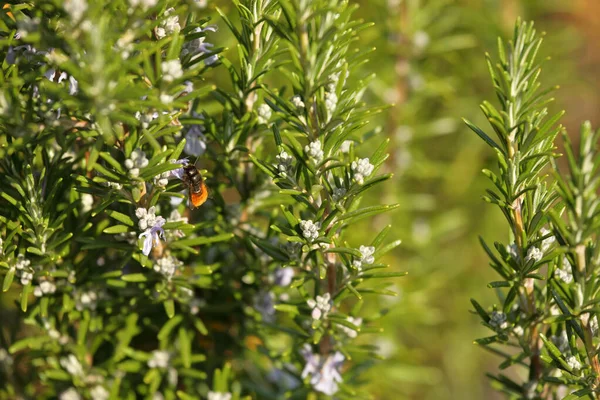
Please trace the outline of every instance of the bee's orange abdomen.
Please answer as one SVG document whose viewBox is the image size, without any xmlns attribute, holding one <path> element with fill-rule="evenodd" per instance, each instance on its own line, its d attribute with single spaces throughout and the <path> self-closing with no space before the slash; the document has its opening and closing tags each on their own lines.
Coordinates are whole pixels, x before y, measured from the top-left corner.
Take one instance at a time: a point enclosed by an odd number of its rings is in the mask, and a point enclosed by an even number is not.
<svg viewBox="0 0 600 400">
<path fill-rule="evenodd" d="M 206 185 L 202 182 L 200 191 L 195 193 L 193 192 L 190 193 L 190 199 L 191 203 L 194 207 L 198 207 L 205 203 L 208 197 L 208 191 Z"/>
</svg>

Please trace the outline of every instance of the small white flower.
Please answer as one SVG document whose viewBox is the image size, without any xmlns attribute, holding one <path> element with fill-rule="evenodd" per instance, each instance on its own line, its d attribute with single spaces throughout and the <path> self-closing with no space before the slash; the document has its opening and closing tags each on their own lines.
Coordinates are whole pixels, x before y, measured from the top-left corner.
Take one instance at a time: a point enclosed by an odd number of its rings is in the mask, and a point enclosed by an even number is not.
<svg viewBox="0 0 600 400">
<path fill-rule="evenodd" d="M 166 351 L 160 350 L 153 351 L 150 359 L 147 363 L 150 368 L 162 368 L 164 369 L 168 367 L 170 359 L 170 354 Z"/>
<path fill-rule="evenodd" d="M 87 10 L 88 6 L 86 0 L 66 0 L 63 4 L 64 9 L 70 16 L 73 22 L 77 22 L 81 19 L 83 15 Z"/>
<path fill-rule="evenodd" d="M 296 95 L 292 97 L 291 101 L 294 106 L 298 109 L 300 109 L 305 108 L 305 104 L 302 100 L 302 98 L 298 95 Z"/>
<path fill-rule="evenodd" d="M 122 59 L 127 59 L 131 53 L 134 49 L 133 41 L 135 40 L 135 32 L 131 30 L 127 30 L 115 43 L 115 49 L 121 52 Z"/>
<path fill-rule="evenodd" d="M 428 45 L 430 41 L 430 37 L 429 36 L 426 32 L 422 31 L 418 31 L 414 34 L 413 39 L 413 43 L 415 47 L 419 50 L 425 49 L 424 48 Z"/>
<path fill-rule="evenodd" d="M 148 209 L 142 208 L 137 208 L 135 212 L 136 216 L 139 220 L 138 225 L 140 230 L 145 231 L 148 227 L 153 226 L 156 222 L 157 217 L 155 214 L 157 209 L 153 206 Z"/>
<path fill-rule="evenodd" d="M 508 326 L 507 317 L 505 313 L 497 311 L 493 311 L 491 314 L 489 323 L 493 328 L 502 330 L 507 328 Z"/>
<path fill-rule="evenodd" d="M 177 15 L 172 15 L 175 9 L 171 7 L 164 12 L 164 16 L 166 17 L 160 24 L 156 29 L 156 35 L 158 39 L 161 39 L 176 32 L 180 31 L 181 27 L 179 23 L 179 19 Z"/>
<path fill-rule="evenodd" d="M 567 258 L 568 257 L 563 257 L 563 263 L 562 268 L 558 268 L 555 270 L 555 274 L 563 281 L 568 284 L 572 282 L 573 280 L 572 266 Z"/>
<path fill-rule="evenodd" d="M 293 159 L 293 157 L 286 152 L 282 150 L 279 155 L 275 156 L 278 162 L 277 168 L 281 176 L 286 177 L 290 170 L 292 165 Z"/>
<path fill-rule="evenodd" d="M 3 246 L 3 241 L 0 237 L 0 254 L 3 254 L 3 249 L 4 251 Z"/>
<path fill-rule="evenodd" d="M 318 238 L 319 234 L 320 223 L 315 223 L 310 220 L 301 220 L 299 224 L 303 235 L 309 242 L 313 242 L 314 240 Z"/>
<path fill-rule="evenodd" d="M 231 400 L 232 396 L 232 394 L 228 392 L 219 392 L 209 391 L 207 396 L 207 400 Z"/>
<path fill-rule="evenodd" d="M 361 258 L 353 260 L 353 266 L 360 270 L 363 265 L 369 265 L 374 263 L 374 257 L 375 247 L 371 246 L 366 246 L 360 245 L 359 250 L 361 253 Z"/>
<path fill-rule="evenodd" d="M 258 117 L 258 122 L 261 124 L 267 124 L 272 114 L 271 108 L 266 104 L 262 104 L 258 107 L 257 111 Z"/>
<path fill-rule="evenodd" d="M 55 329 L 51 328 L 52 329 L 48 329 L 48 336 L 55 340 L 57 340 L 61 337 L 60 332 Z"/>
<path fill-rule="evenodd" d="M 307 145 L 304 149 L 308 156 L 313 159 L 316 163 L 320 162 L 323 158 L 324 154 L 321 143 L 319 140 L 315 140 Z"/>
<path fill-rule="evenodd" d="M 168 369 L 167 376 L 167 381 L 170 383 L 168 384 L 174 387 L 177 386 L 178 380 L 178 374 L 177 369 L 171 367 Z"/>
<path fill-rule="evenodd" d="M 85 309 L 95 310 L 97 306 L 97 302 L 98 298 L 97 292 L 92 290 L 81 292 L 76 298 L 76 308 L 78 311 L 82 311 Z"/>
<path fill-rule="evenodd" d="M 166 82 L 171 82 L 182 77 L 183 72 L 180 61 L 177 59 L 173 59 L 171 60 L 165 61 L 161 63 L 161 67 L 163 75 L 162 79 Z"/>
<path fill-rule="evenodd" d="M 580 370 L 582 366 L 580 362 L 573 356 L 569 356 L 566 360 L 567 363 L 570 368 L 575 371 L 579 371 Z"/>
<path fill-rule="evenodd" d="M 177 268 L 184 264 L 176 258 L 170 255 L 168 256 L 164 256 L 156 260 L 153 269 L 157 272 L 163 274 L 169 281 L 173 277 L 175 273 Z"/>
<path fill-rule="evenodd" d="M 145 10 L 155 6 L 157 4 L 158 0 L 129 0 L 131 6 L 134 8 L 140 5 L 142 9 Z"/>
<path fill-rule="evenodd" d="M 155 187 L 164 188 L 168 185 L 168 181 L 172 174 L 172 171 L 167 171 L 158 175 L 153 178 L 153 182 Z"/>
<path fill-rule="evenodd" d="M 275 272 L 274 277 L 274 281 L 276 285 L 284 287 L 289 286 L 294 276 L 294 268 L 292 267 L 284 267 L 282 268 L 278 268 Z"/>
<path fill-rule="evenodd" d="M 110 394 L 105 387 L 100 385 L 95 385 L 90 391 L 90 393 L 92 400 L 106 400 L 109 398 Z"/>
<path fill-rule="evenodd" d="M 76 356 L 72 354 L 68 356 L 60 359 L 60 364 L 67 372 L 73 376 L 83 376 L 84 372 L 81 364 L 78 360 Z"/>
<path fill-rule="evenodd" d="M 17 257 L 15 265 L 15 268 L 18 270 L 22 270 L 28 267 L 31 263 L 31 261 L 27 259 L 25 259 L 24 255 L 20 254 Z"/>
<path fill-rule="evenodd" d="M 352 162 L 351 167 L 353 172 L 354 178 L 359 185 L 361 185 L 364 183 L 364 179 L 371 175 L 375 167 L 369 162 L 371 161 L 367 158 L 363 158 Z"/>
<path fill-rule="evenodd" d="M 139 111 L 135 113 L 135 118 L 140 121 L 143 128 L 147 129 L 152 121 L 159 118 L 159 116 L 158 112 L 146 113 L 141 114 Z"/>
<path fill-rule="evenodd" d="M 356 338 L 358 332 L 352 328 L 341 325 L 339 325 L 341 329 L 348 337 L 352 338 Z M 355 318 L 348 316 L 347 321 L 358 327 L 360 327 L 362 323 L 362 318 Z"/>
<path fill-rule="evenodd" d="M 526 257 L 526 261 L 528 261 L 532 260 L 536 262 L 540 261 L 543 257 L 543 252 L 539 249 L 536 247 L 530 247 L 528 251 Z"/>
<path fill-rule="evenodd" d="M 596 315 L 590 320 L 589 325 L 589 326 L 594 336 L 598 333 L 599 328 L 599 324 L 597 316 Z"/>
<path fill-rule="evenodd" d="M 159 97 L 159 99 L 163 104 L 167 104 L 167 105 L 172 103 L 174 99 L 174 96 L 170 95 L 167 93 L 161 93 Z"/>
<path fill-rule="evenodd" d="M 340 151 L 345 154 L 349 153 L 351 146 L 353 142 L 350 140 L 346 140 L 341 144 L 340 149 Z"/>
<path fill-rule="evenodd" d="M 93 205 L 94 201 L 94 199 L 92 195 L 88 193 L 82 193 L 81 196 L 81 200 L 82 212 L 86 213 L 90 211 Z"/>
<path fill-rule="evenodd" d="M 322 296 L 317 295 L 315 299 L 308 299 L 307 304 L 312 310 L 311 317 L 315 320 L 325 319 L 332 307 L 331 302 L 331 297 L 329 293 L 326 293 Z"/>
<path fill-rule="evenodd" d="M 42 281 L 39 285 L 34 288 L 34 295 L 37 297 L 42 297 L 43 295 L 50 294 L 54 293 L 56 290 L 56 285 L 48 281 Z"/>
<path fill-rule="evenodd" d="M 550 236 L 542 241 L 541 246 L 542 251 L 544 252 L 548 250 L 556 240 L 554 236 Z M 542 228 L 540 232 L 540 236 L 545 236 L 551 233 L 548 229 L 544 228 Z"/>
<path fill-rule="evenodd" d="M 22 272 L 20 281 L 23 286 L 30 284 L 33 278 L 33 273 L 24 271 L 25 272 Z"/>
<path fill-rule="evenodd" d="M 122 185 L 122 184 L 115 182 L 103 182 L 102 184 L 107 187 L 112 188 L 117 190 L 121 190 L 123 186 Z"/>
<path fill-rule="evenodd" d="M 524 328 L 518 325 L 514 327 L 513 331 L 515 335 L 520 337 L 521 336 L 524 334 Z"/>
<path fill-rule="evenodd" d="M 62 392 L 59 396 L 59 400 L 81 400 L 81 396 L 80 396 L 75 388 L 72 387 Z"/>
<path fill-rule="evenodd" d="M 149 161 L 146 157 L 146 154 L 140 149 L 136 149 L 132 151 L 132 152 L 129 158 L 125 160 L 124 165 L 128 169 L 131 176 L 135 177 L 139 176 L 140 168 L 144 168 L 148 165 Z"/>
<path fill-rule="evenodd" d="M 327 91 L 329 92 L 325 92 L 325 105 L 326 109 L 330 115 L 334 113 L 336 109 L 338 100 L 337 95 L 332 91 Z"/>
</svg>

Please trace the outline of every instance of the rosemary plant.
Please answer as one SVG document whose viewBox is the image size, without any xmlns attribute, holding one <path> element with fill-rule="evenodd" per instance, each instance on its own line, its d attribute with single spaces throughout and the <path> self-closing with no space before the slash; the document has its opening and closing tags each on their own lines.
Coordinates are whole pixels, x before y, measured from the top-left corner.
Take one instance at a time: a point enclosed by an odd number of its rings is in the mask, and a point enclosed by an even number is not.
<svg viewBox="0 0 600 400">
<path fill-rule="evenodd" d="M 491 376 L 497 388 L 512 398 L 537 399 L 587 398 L 594 399 L 598 397 L 600 370 L 598 355 L 598 282 L 597 273 L 599 262 L 596 238 L 598 223 L 598 135 L 587 122 L 582 127 L 579 148 L 575 149 L 565 132 L 564 137 L 569 174 L 560 174 L 553 141 L 562 128 L 555 125 L 563 113 L 546 118 L 546 91 L 538 93 L 540 68 L 534 59 L 541 42 L 531 23 L 517 22 L 513 39 L 506 50 L 500 40 L 500 64 L 494 65 L 488 61 L 497 94 L 501 104 L 501 111 L 486 102 L 481 106 L 498 140 L 493 139 L 482 130 L 467 121 L 467 125 L 497 152 L 499 173 L 484 171 L 494 185 L 495 190 L 489 190 L 485 200 L 498 206 L 506 218 L 510 231 L 510 241 L 507 245 L 494 243 L 495 252 L 481 239 L 482 244 L 490 259 L 490 264 L 503 280 L 489 283 L 489 287 L 497 289 L 501 303 L 489 312 L 472 299 L 473 306 L 485 325 L 495 331 L 495 335 L 477 340 L 478 344 L 504 358 L 500 369 L 517 368 L 522 371 L 518 379 L 502 374 Z M 549 164 L 554 166 L 554 182 L 547 183 L 546 175 Z"/>
<path fill-rule="evenodd" d="M 394 209 L 396 205 L 360 204 L 364 193 L 392 176 L 376 174 L 386 159 L 386 142 L 368 122 L 368 117 L 379 110 L 361 100 L 370 79 L 359 72 L 368 51 L 357 51 L 360 31 L 370 26 L 353 18 L 354 7 L 333 0 L 243 0 L 222 11 L 215 21 L 203 1 L 129 0 L 102 2 L 44 0 L 33 2 L 12 2 L 1 10 L 0 50 L 2 91 L 0 95 L 0 218 L 2 297 L 3 324 L 0 336 L 0 392 L 3 398 L 181 399 L 357 398 L 370 397 L 359 386 L 361 372 L 371 363 L 377 349 L 361 337 L 381 331 L 376 322 L 381 314 L 361 315 L 361 305 L 374 296 L 395 294 L 387 289 L 390 279 L 404 274 L 380 271 L 388 266 L 379 260 L 400 241 L 386 242 L 389 225 L 366 243 L 351 243 L 348 235 L 356 221 Z M 211 41 L 234 42 L 231 51 L 211 45 Z M 188 200 L 189 195 L 204 196 L 209 191 L 208 201 Z"/>
<path fill-rule="evenodd" d="M 555 257 L 554 235 L 548 227 L 550 211 L 557 197 L 553 184 L 545 183 L 545 169 L 554 155 L 553 141 L 561 128 L 555 125 L 562 113 L 547 118 L 547 91 L 538 92 L 540 67 L 536 60 L 536 54 L 542 41 L 531 24 L 518 21 L 516 25 L 512 41 L 507 46 L 499 39 L 499 64 L 494 64 L 488 55 L 488 64 L 501 109 L 485 101 L 481 107 L 497 139 L 467 121 L 467 125 L 497 152 L 498 172 L 483 170 L 494 186 L 483 199 L 496 205 L 502 212 L 510 229 L 509 243 L 495 243 L 492 250 L 482 238 L 481 242 L 490 259 L 490 264 L 503 280 L 490 283 L 489 287 L 497 289 L 501 303 L 489 313 L 473 299 L 472 303 L 484 324 L 497 333 L 493 336 L 477 340 L 478 344 L 506 358 L 501 367 L 506 368 L 515 365 L 526 368 L 526 377 L 520 382 L 501 374 L 492 377 L 503 391 L 524 398 L 536 398 L 547 395 L 549 390 L 548 378 L 554 374 L 555 368 L 545 364 L 541 356 L 548 349 L 542 346 L 553 304 L 553 300 L 543 274 Z M 515 355 L 511 348 L 520 349 Z"/>
</svg>

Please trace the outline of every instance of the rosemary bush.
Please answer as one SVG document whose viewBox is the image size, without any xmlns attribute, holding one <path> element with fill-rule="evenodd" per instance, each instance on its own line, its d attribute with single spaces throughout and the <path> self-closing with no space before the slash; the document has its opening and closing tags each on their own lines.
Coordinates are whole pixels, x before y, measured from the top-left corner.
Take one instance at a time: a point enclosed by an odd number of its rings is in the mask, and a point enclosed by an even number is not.
<svg viewBox="0 0 600 400">
<path fill-rule="evenodd" d="M 0 395 L 4 398 L 180 399 L 297 398 L 369 398 L 360 388 L 360 375 L 371 363 L 377 349 L 360 336 L 380 332 L 377 321 L 384 313 L 360 314 L 363 303 L 376 295 L 395 295 L 386 287 L 400 273 L 380 271 L 388 266 L 379 259 L 400 242 L 386 241 L 390 226 L 373 234 L 369 243 L 348 243 L 346 235 L 358 221 L 393 209 L 396 205 L 362 204 L 364 192 L 392 177 L 378 172 L 386 159 L 387 142 L 367 120 L 379 110 L 361 100 L 370 80 L 360 69 L 370 51 L 355 43 L 368 24 L 353 18 L 354 7 L 333 0 L 241 0 L 211 21 L 204 1 L 137 0 L 105 2 L 45 1 L 11 2 L 2 9 L 0 96 L 0 213 L 2 300 L 16 305 L 3 312 L 4 323 L 0 332 Z M 197 165 L 211 193 L 207 202 L 196 210 L 189 207 L 183 165 Z M 215 41 L 226 34 L 236 44 L 228 51 Z"/>
<path fill-rule="evenodd" d="M 563 130 L 557 123 L 563 112 L 550 116 L 546 108 L 549 90 L 539 91 L 540 66 L 535 57 L 542 41 L 533 28 L 533 23 L 516 23 L 513 39 L 507 46 L 499 40 L 499 62 L 495 65 L 488 56 L 489 68 L 500 105 L 500 109 L 485 101 L 481 107 L 496 138 L 466 120 L 467 125 L 497 153 L 498 172 L 483 170 L 494 186 L 483 199 L 502 210 L 509 229 L 509 241 L 490 246 L 482 238 L 481 242 L 490 259 L 490 265 L 500 276 L 501 280 L 489 283 L 488 287 L 496 289 L 500 303 L 487 310 L 472 299 L 473 306 L 485 325 L 496 333 L 492 336 L 477 340 L 478 344 L 503 358 L 500 369 L 515 369 L 517 374 L 490 375 L 495 387 L 512 398 L 535 399 L 598 398 L 600 378 L 600 363 L 598 359 L 598 269 L 600 261 L 597 244 L 597 231 L 599 226 L 598 169 L 600 159 L 597 149 L 599 133 L 593 132 L 589 123 L 583 124 L 578 149 L 563 133 L 568 173 L 561 173 L 554 144 L 555 137 Z"/>
</svg>

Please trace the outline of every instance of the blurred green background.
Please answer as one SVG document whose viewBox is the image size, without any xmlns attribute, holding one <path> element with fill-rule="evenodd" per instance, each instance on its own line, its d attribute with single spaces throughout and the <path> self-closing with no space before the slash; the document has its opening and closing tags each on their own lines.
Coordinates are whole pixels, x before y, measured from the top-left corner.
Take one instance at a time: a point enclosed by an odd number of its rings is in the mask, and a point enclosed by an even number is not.
<svg viewBox="0 0 600 400">
<path fill-rule="evenodd" d="M 484 372 L 496 370 L 499 360 L 473 344 L 473 340 L 490 334 L 469 311 L 471 296 L 487 307 L 495 302 L 495 294 L 485 286 L 495 278 L 477 238 L 480 234 L 489 241 L 505 239 L 508 231 L 500 213 L 480 199 L 488 184 L 480 170 L 494 167 L 495 157 L 487 146 L 461 122 L 463 116 L 481 126 L 486 126 L 478 107 L 482 100 L 495 101 L 484 56 L 485 52 L 496 54 L 498 36 L 509 39 L 516 19 L 534 20 L 538 30 L 547 32 L 540 57 L 552 57 L 543 67 L 541 82 L 548 86 L 561 85 L 551 109 L 568 111 L 562 122 L 575 138 L 581 122 L 589 118 L 596 127 L 600 98 L 597 77 L 600 55 L 595 49 L 600 33 L 600 3 L 596 0 L 350 0 L 360 6 L 355 16 L 375 25 L 361 34 L 356 47 L 374 48 L 368 63 L 363 64 L 363 75 L 378 74 L 367 95 L 367 101 L 377 104 L 395 104 L 372 122 L 383 127 L 382 134 L 392 139 L 386 169 L 395 173 L 394 179 L 371 198 L 374 203 L 402 203 L 400 210 L 367 222 L 347 239 L 354 247 L 370 242 L 373 234 L 389 223 L 393 225 L 393 237 L 404 240 L 399 249 L 386 257 L 393 268 L 409 272 L 408 276 L 389 283 L 400 295 L 394 299 L 380 298 L 367 312 L 377 313 L 382 307 L 389 312 L 382 321 L 384 335 L 363 335 L 360 340 L 378 345 L 384 359 L 364 375 L 364 383 L 376 399 L 501 399 L 491 388 Z M 214 21 L 220 26 L 220 45 L 234 45 L 226 28 L 215 14 Z M 229 16 L 232 10 L 230 1 L 216 1 Z M 375 147 L 380 139 L 369 142 Z M 228 55 L 235 57 L 233 48 Z"/>
</svg>

